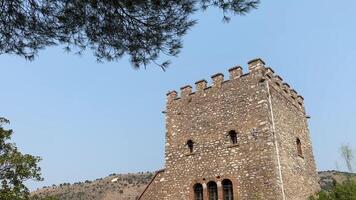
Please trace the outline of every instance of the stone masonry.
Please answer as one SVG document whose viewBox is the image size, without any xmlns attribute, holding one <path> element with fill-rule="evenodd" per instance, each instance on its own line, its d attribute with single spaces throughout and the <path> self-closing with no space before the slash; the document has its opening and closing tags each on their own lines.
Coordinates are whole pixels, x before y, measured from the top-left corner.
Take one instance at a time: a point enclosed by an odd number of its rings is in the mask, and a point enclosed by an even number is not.
<svg viewBox="0 0 356 200">
<path fill-rule="evenodd" d="M 203 80 L 196 82 L 196 91 L 192 92 L 192 87 L 188 85 L 181 88 L 180 96 L 175 90 L 167 93 L 166 121 L 165 169 L 158 172 L 139 198 L 141 200 L 259 200 L 305 200 L 319 190 L 318 180 L 304 105 L 302 97 L 269 68 L 265 64 L 261 59 L 255 59 L 248 62 L 249 73 L 243 74 L 241 66 L 229 69 L 229 79 L 224 81 L 224 75 L 219 73 L 212 76 L 212 85 L 208 86 L 207 81 Z"/>
</svg>

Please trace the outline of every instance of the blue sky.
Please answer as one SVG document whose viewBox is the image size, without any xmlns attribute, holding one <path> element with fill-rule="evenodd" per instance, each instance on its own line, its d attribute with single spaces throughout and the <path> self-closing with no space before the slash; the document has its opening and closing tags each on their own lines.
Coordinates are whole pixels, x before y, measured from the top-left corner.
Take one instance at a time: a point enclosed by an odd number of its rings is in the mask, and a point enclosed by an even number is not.
<svg viewBox="0 0 356 200">
<path fill-rule="evenodd" d="M 334 169 L 337 159 L 341 169 L 345 169 L 340 157 L 338 148 L 342 144 L 347 144 L 356 149 L 356 132 L 354 127 L 356 120 L 356 95 L 355 80 L 356 36 L 355 19 L 356 1 L 349 0 L 333 1 L 310 1 L 306 0 L 292 1 L 276 0 L 272 1 L 262 0 L 260 8 L 245 16 L 233 16 L 231 23 L 222 23 L 222 14 L 217 10 L 212 9 L 194 16 L 200 21 L 184 38 L 184 47 L 178 58 L 172 59 L 173 63 L 166 72 L 154 66 L 139 70 L 133 70 L 126 58 L 115 63 L 97 63 L 90 51 L 81 57 L 65 53 L 61 47 L 49 48 L 41 52 L 35 61 L 29 62 L 16 56 L 0 55 L 0 62 L 2 89 L 0 95 L 0 115 L 9 119 L 15 132 L 13 139 L 22 151 L 43 157 L 41 164 L 44 181 L 39 183 L 29 182 L 29 187 L 33 189 L 47 185 L 93 179 L 107 175 L 111 173 L 149 171 L 160 169 L 164 164 L 164 137 L 165 131 L 164 116 L 161 112 L 165 106 L 165 95 L 168 90 L 178 90 L 182 85 L 191 84 L 202 78 L 209 80 L 212 74 L 221 72 L 227 75 L 227 69 L 236 65 L 242 65 L 247 72 L 247 61 L 256 57 L 261 57 L 280 75 L 305 98 L 306 109 L 311 118 L 309 122 L 316 161 L 319 170 Z"/>
</svg>

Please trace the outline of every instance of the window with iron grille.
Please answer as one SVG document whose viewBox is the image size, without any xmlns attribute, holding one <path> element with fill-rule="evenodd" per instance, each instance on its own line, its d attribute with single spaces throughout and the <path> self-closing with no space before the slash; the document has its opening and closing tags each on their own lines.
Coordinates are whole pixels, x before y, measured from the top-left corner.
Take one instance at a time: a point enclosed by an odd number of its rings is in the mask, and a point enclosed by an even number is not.
<svg viewBox="0 0 356 200">
<path fill-rule="evenodd" d="M 197 200 L 203 200 L 203 186 L 199 183 L 198 183 L 194 185 L 194 199 Z"/>
<path fill-rule="evenodd" d="M 223 193 L 223 200 L 233 200 L 233 186 L 231 181 L 227 179 L 226 179 L 222 181 Z"/>
<path fill-rule="evenodd" d="M 218 200 L 218 196 L 217 185 L 215 182 L 212 181 L 207 184 L 209 197 L 209 200 Z"/>
</svg>

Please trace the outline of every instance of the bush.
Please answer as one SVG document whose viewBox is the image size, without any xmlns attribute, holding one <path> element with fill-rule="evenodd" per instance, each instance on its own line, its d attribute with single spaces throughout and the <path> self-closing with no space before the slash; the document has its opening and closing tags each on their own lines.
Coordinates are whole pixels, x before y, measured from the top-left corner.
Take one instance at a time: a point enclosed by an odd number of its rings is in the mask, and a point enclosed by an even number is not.
<svg viewBox="0 0 356 200">
<path fill-rule="evenodd" d="M 341 184 L 337 184 L 332 188 L 328 191 L 323 191 L 319 193 L 316 197 L 312 197 L 308 199 L 313 200 L 356 200 L 356 181 L 350 180 L 348 180 Z"/>
<path fill-rule="evenodd" d="M 60 200 L 57 198 L 52 196 L 40 197 L 36 195 L 33 196 L 29 198 L 31 199 L 28 200 Z"/>
</svg>

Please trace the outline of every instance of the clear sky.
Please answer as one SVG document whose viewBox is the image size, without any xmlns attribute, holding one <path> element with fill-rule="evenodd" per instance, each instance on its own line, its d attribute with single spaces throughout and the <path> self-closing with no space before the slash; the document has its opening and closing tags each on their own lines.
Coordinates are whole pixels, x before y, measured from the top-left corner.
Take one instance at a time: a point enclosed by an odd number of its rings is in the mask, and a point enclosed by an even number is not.
<svg viewBox="0 0 356 200">
<path fill-rule="evenodd" d="M 316 161 L 319 170 L 335 169 L 337 159 L 341 169 L 345 169 L 339 155 L 339 146 L 344 143 L 356 148 L 356 86 L 355 81 L 356 37 L 356 1 L 352 0 L 333 1 L 329 0 L 318 1 L 302 0 L 296 1 L 274 0 L 262 0 L 260 8 L 245 16 L 234 16 L 229 24 L 222 23 L 222 14 L 217 10 L 209 10 L 194 16 L 200 21 L 184 38 L 184 47 L 178 58 L 174 58 L 171 67 L 165 72 L 154 66 L 139 70 L 132 69 L 126 58 L 116 63 L 97 63 L 91 53 L 80 56 L 65 53 L 61 47 L 44 49 L 34 62 L 28 62 L 16 56 L 0 55 L 1 78 L 0 115 L 9 119 L 15 132 L 13 140 L 23 152 L 40 156 L 44 159 L 40 163 L 45 181 L 38 183 L 29 182 L 29 187 L 33 189 L 47 185 L 80 181 L 102 177 L 112 173 L 150 171 L 157 170 L 164 167 L 164 142 L 165 128 L 164 115 L 160 112 L 165 109 L 165 95 L 168 90 L 178 90 L 182 86 L 204 78 L 210 81 L 210 75 L 221 72 L 227 75 L 227 69 L 236 65 L 242 65 L 246 73 L 247 61 L 259 56 L 305 98 L 306 109 L 311 118 L 309 122 Z"/>
</svg>

